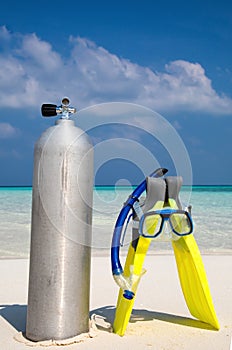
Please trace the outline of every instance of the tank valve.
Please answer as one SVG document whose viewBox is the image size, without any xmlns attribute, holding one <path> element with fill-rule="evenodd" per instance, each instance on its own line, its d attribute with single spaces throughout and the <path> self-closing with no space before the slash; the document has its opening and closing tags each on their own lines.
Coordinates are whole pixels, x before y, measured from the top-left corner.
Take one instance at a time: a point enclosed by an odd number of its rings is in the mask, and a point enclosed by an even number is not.
<svg viewBox="0 0 232 350">
<path fill-rule="evenodd" d="M 65 96 L 62 100 L 60 107 L 54 104 L 43 104 L 41 108 L 41 112 L 44 117 L 50 117 L 58 115 L 61 115 L 61 119 L 70 119 L 70 115 L 76 113 L 76 108 L 70 106 L 70 102 L 68 98 L 66 97 Z"/>
</svg>

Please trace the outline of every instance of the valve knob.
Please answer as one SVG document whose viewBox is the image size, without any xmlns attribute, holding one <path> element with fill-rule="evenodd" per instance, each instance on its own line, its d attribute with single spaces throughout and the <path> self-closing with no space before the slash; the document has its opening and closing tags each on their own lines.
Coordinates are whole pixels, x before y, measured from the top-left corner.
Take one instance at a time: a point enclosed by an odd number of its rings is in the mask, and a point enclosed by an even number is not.
<svg viewBox="0 0 232 350">
<path fill-rule="evenodd" d="M 41 112 L 44 117 L 49 117 L 56 116 L 57 114 L 57 106 L 53 104 L 43 104 L 41 108 Z"/>
</svg>

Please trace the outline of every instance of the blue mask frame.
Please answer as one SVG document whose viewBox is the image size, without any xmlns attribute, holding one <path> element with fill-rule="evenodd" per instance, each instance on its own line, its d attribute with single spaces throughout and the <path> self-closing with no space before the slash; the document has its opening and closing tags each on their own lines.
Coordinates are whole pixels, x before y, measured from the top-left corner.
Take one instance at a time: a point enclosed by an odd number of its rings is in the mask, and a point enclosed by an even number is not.
<svg viewBox="0 0 232 350">
<path fill-rule="evenodd" d="M 178 236 L 185 236 L 191 234 L 193 231 L 193 222 L 189 212 L 185 211 L 185 210 L 167 208 L 165 209 L 157 210 L 153 211 L 150 211 L 142 215 L 142 216 L 139 223 L 139 234 L 144 237 L 147 238 L 154 238 L 158 237 L 161 233 L 163 229 L 164 225 L 165 222 L 168 221 L 172 231 Z M 144 233 L 144 227 L 146 218 L 150 216 L 159 216 L 158 220 L 162 219 L 161 220 L 159 224 L 158 231 L 156 230 L 154 234 L 155 235 Z M 186 223 L 185 227 L 189 227 L 187 231 L 180 232 L 175 228 L 178 226 L 178 222 L 175 226 L 172 222 L 177 219 L 173 220 L 174 214 L 180 216 L 180 217 L 184 215 L 187 220 Z"/>
</svg>

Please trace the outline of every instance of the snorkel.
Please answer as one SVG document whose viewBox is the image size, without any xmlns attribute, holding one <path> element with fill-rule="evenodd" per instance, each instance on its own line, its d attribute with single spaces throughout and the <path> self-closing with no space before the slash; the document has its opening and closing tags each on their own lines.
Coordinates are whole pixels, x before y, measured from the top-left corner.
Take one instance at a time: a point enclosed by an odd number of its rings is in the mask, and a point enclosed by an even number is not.
<svg viewBox="0 0 232 350">
<path fill-rule="evenodd" d="M 120 252 L 121 238 L 124 224 L 129 214 L 130 210 L 133 210 L 133 205 L 137 202 L 139 202 L 139 198 L 146 189 L 146 180 L 144 180 L 132 193 L 128 198 L 121 210 L 115 225 L 112 241 L 111 250 L 111 257 L 112 273 L 115 281 L 118 285 L 124 292 L 123 296 L 129 300 L 133 299 L 134 295 L 133 289 L 136 288 L 137 283 L 139 282 L 140 276 L 125 277 L 123 274 L 123 269 L 120 260 L 119 254 Z M 169 171 L 165 168 L 158 168 L 149 176 L 158 178 L 163 176 Z"/>
</svg>

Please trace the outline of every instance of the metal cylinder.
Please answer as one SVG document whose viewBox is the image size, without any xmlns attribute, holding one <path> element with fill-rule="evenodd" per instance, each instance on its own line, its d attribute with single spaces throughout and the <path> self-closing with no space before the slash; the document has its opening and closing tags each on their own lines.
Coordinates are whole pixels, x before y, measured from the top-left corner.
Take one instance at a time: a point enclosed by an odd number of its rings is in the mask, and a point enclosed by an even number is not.
<svg viewBox="0 0 232 350">
<path fill-rule="evenodd" d="M 60 340 L 75 336 L 89 330 L 89 300 L 90 278 L 91 240 L 92 208 L 93 169 L 93 151 L 91 143 L 87 135 L 74 125 L 74 121 L 61 119 L 56 121 L 56 125 L 47 129 L 36 143 L 34 151 L 34 167 L 32 213 L 30 264 L 28 302 L 26 332 L 26 338 L 35 341 L 41 341 L 51 339 Z"/>
</svg>

